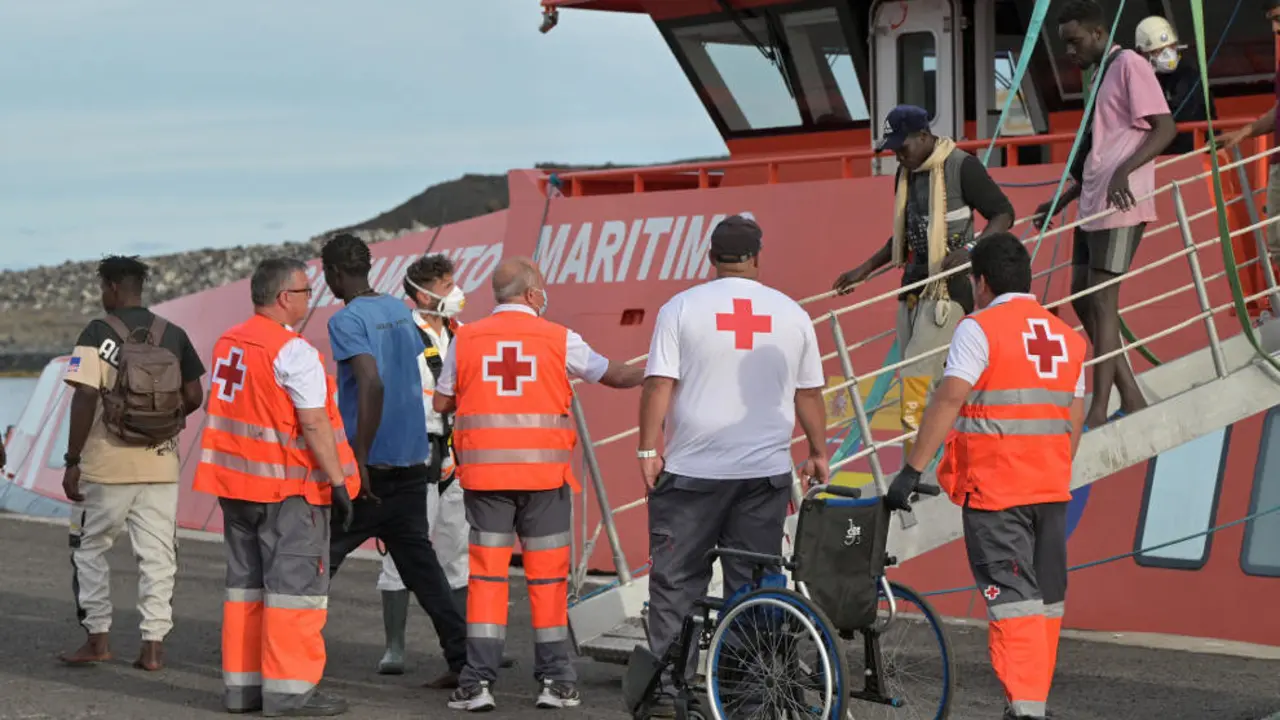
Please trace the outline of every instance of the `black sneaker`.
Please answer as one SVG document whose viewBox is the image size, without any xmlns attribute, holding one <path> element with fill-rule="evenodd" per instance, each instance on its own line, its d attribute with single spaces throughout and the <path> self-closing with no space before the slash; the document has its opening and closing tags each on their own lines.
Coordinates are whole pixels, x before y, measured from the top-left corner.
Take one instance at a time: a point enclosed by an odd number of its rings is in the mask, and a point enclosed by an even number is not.
<svg viewBox="0 0 1280 720">
<path fill-rule="evenodd" d="M 459 686 L 451 695 L 448 702 L 448 708 L 473 712 L 483 712 L 495 709 L 496 703 L 490 692 L 488 683 L 483 681 L 476 685 L 467 687 Z"/>
<path fill-rule="evenodd" d="M 580 695 L 574 686 L 566 683 L 556 683 L 549 679 L 546 679 L 536 701 L 536 707 L 546 709 L 566 708 L 575 707 L 581 704 Z"/>
</svg>

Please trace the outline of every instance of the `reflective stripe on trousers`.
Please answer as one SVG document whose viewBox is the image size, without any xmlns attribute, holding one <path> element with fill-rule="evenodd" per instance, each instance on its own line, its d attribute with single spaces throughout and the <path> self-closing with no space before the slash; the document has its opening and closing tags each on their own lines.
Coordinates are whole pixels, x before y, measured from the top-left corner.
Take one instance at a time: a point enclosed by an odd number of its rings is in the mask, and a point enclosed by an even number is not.
<svg viewBox="0 0 1280 720">
<path fill-rule="evenodd" d="M 508 574 L 512 545 L 519 534 L 535 633 L 535 676 L 561 682 L 576 682 L 576 674 L 571 664 L 567 616 L 567 579 L 569 568 L 570 512 L 572 494 L 567 484 L 557 489 L 537 491 L 467 491 L 464 500 L 470 522 L 470 571 L 467 614 L 467 665 L 459 681 L 463 686 L 496 679 L 505 639 L 509 593 Z"/>
<path fill-rule="evenodd" d="M 322 630 L 327 618 L 328 581 L 329 509 L 312 505 L 296 496 L 271 504 L 221 499 L 226 544 L 227 570 L 222 636 L 224 704 L 228 711 L 262 710 L 276 712 L 300 708 L 310 699 L 322 676 L 326 659 Z"/>
</svg>

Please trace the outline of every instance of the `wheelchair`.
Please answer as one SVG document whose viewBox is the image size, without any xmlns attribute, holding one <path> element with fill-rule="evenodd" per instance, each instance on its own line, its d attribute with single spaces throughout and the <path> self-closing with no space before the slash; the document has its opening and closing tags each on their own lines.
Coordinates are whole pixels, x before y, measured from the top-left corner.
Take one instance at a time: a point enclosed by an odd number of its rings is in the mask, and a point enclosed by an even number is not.
<svg viewBox="0 0 1280 720">
<path fill-rule="evenodd" d="M 632 650 L 623 684 L 624 702 L 636 720 L 647 720 L 656 705 L 664 673 L 670 674 L 677 720 L 692 720 L 884 718 L 947 718 L 954 683 L 950 647 L 941 619 L 925 599 L 909 587 L 886 579 L 884 569 L 897 563 L 886 551 L 890 514 L 879 497 L 863 499 L 858 488 L 822 485 L 810 488 L 801 504 L 791 558 L 719 548 L 709 551 L 708 561 L 731 556 L 754 564 L 752 581 L 724 599 L 709 597 L 697 601 L 684 620 L 680 636 L 663 657 L 656 657 L 643 645 Z M 706 659 L 702 682 L 691 680 L 699 656 Z M 786 575 L 770 571 L 777 566 L 790 571 L 796 587 L 789 587 Z M 937 495 L 940 488 L 921 485 L 916 493 Z M 849 680 L 860 673 L 862 681 L 856 686 Z"/>
</svg>

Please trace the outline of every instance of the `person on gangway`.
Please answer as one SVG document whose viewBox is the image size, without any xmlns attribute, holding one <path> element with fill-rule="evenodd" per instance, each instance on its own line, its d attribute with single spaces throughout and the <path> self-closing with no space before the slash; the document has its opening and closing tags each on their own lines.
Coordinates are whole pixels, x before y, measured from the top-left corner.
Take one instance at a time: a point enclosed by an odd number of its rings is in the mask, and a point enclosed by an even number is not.
<svg viewBox="0 0 1280 720">
<path fill-rule="evenodd" d="M 1038 206 L 1032 220 L 1041 230 L 1071 202 L 1079 198 L 1078 217 L 1088 220 L 1074 229 L 1071 288 L 1073 295 L 1128 273 L 1147 224 L 1157 219 L 1155 197 L 1146 197 L 1155 191 L 1155 158 L 1162 154 L 1176 135 L 1176 127 L 1152 65 L 1136 52 L 1108 45 L 1111 23 L 1097 0 L 1068 0 L 1058 16 L 1059 32 L 1070 58 L 1083 70 L 1095 68 L 1104 75 L 1098 83 L 1092 115 L 1082 125 L 1083 136 L 1070 172 L 1076 182 L 1055 201 L 1051 199 Z M 1086 419 L 1086 428 L 1096 428 L 1110 421 L 1146 408 L 1147 404 L 1126 356 L 1118 354 L 1093 366 L 1093 395 Z M 1095 356 L 1107 355 L 1120 348 L 1119 284 L 1113 284 L 1073 300 L 1072 305 L 1091 342 Z M 1107 417 L 1113 386 L 1120 395 L 1120 411 Z"/>
<path fill-rule="evenodd" d="M 1244 127 L 1226 134 L 1221 138 L 1219 147 L 1223 150 L 1231 150 L 1246 139 L 1270 134 L 1272 147 L 1280 146 L 1280 128 L 1276 123 L 1276 112 L 1280 104 L 1280 71 L 1276 71 L 1275 90 L 1277 103 L 1266 113 Z M 1280 214 L 1280 154 L 1271 154 L 1269 158 L 1269 175 L 1266 208 L 1268 215 L 1274 217 Z M 1263 6 L 1274 35 L 1280 37 L 1280 0 L 1265 0 Z M 1269 252 L 1273 259 L 1280 258 L 1280 223 L 1270 223 L 1267 229 L 1267 239 Z"/>
<path fill-rule="evenodd" d="M 886 123 L 889 130 L 877 151 L 893 150 L 900 165 L 896 183 L 896 215 L 894 236 L 865 263 L 840 275 L 832 286 L 842 294 L 849 293 L 878 269 L 891 262 L 896 267 L 905 266 L 901 285 L 907 286 L 967 262 L 967 254 L 974 241 L 974 209 L 988 221 L 982 236 L 1008 230 L 1014 222 L 1014 207 L 977 157 L 955 147 L 953 139 L 932 135 L 928 110 L 905 104 L 890 111 Z M 963 314 L 974 308 L 966 273 L 958 273 L 946 279 L 901 294 L 897 319 L 897 344 L 904 360 L 946 346 Z M 941 376 L 943 355 L 936 354 L 901 368 L 900 414 L 904 431 L 915 431 L 928 396 Z"/>
<path fill-rule="evenodd" d="M 1176 31 L 1170 22 L 1161 16 L 1149 16 L 1138 24 L 1135 33 L 1135 49 L 1151 63 L 1175 122 L 1204 122 L 1210 117 L 1217 119 L 1216 109 L 1211 96 L 1207 107 L 1199 80 L 1200 72 L 1194 58 L 1183 55 L 1188 46 L 1180 45 Z M 1170 155 L 1184 155 L 1195 150 L 1195 132 L 1179 133 L 1164 153 Z"/>
<path fill-rule="evenodd" d="M 581 701 L 571 660 L 567 601 L 570 549 L 572 493 L 579 488 L 570 464 L 577 437 L 571 418 L 572 401 L 571 376 L 621 390 L 641 385 L 643 369 L 611 361 L 596 352 L 576 333 L 543 317 L 549 305 L 544 277 L 530 258 L 516 257 L 504 260 L 494 271 L 492 282 L 496 306 L 490 316 L 459 327 L 446 357 L 432 402 L 435 413 L 454 414 L 453 440 L 470 529 L 466 664 L 447 706 L 462 711 L 489 711 L 496 706 L 490 687 L 496 681 L 505 643 L 509 596 L 508 575 L 514 540 L 520 536 L 534 630 L 534 677 L 540 687 L 535 706 L 548 709 L 576 707 Z"/>
<path fill-rule="evenodd" d="M 1030 294 L 1032 270 L 1028 251 L 1017 237 L 1003 233 L 980 240 L 971 253 L 974 296 L 981 310 L 965 318 L 957 328 L 946 362 L 945 376 L 924 415 L 915 446 L 885 497 L 888 508 L 905 510 L 925 468 L 945 441 L 945 451 L 937 470 L 938 484 L 962 510 L 965 543 L 974 579 L 988 606 L 991 663 L 1006 692 L 1006 718 L 1044 718 L 1055 665 L 1067 587 L 1066 522 L 1073 462 L 1082 430 L 1086 341 Z"/>
<path fill-rule="evenodd" d="M 705 596 L 713 573 L 707 552 L 717 547 L 774 555 L 780 554 L 792 478 L 791 436 L 798 418 L 808 442 L 808 456 L 799 470 L 802 477 L 822 484 L 828 481 L 822 361 L 812 322 L 799 303 L 758 281 L 763 233 L 753 220 L 734 215 L 720 222 L 711 234 L 709 256 L 717 278 L 677 294 L 660 309 L 652 338 L 641 399 L 637 456 L 648 496 L 651 565 L 647 630 L 650 652 L 661 659 L 678 639 L 685 616 L 695 601 Z M 752 580 L 752 562 L 725 556 L 722 560 L 726 596 Z M 676 708 L 669 676 L 649 717 L 674 717 Z"/>
</svg>

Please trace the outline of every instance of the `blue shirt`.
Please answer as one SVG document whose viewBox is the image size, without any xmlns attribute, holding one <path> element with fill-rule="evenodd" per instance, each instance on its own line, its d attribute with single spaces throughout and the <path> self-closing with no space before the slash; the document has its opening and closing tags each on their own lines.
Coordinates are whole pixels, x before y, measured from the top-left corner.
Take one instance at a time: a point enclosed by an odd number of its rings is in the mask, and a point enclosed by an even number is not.
<svg viewBox="0 0 1280 720">
<path fill-rule="evenodd" d="M 426 349 L 409 309 L 402 301 L 386 295 L 360 297 L 350 302 L 329 320 L 328 327 L 332 351 L 338 364 L 338 403 L 349 441 L 354 445 L 357 430 L 358 402 L 357 383 L 350 359 L 358 355 L 371 355 L 375 361 L 384 389 L 381 422 L 369 452 L 367 464 L 401 467 L 424 463 L 429 459 L 430 449 L 427 435 L 418 358 Z"/>
</svg>

